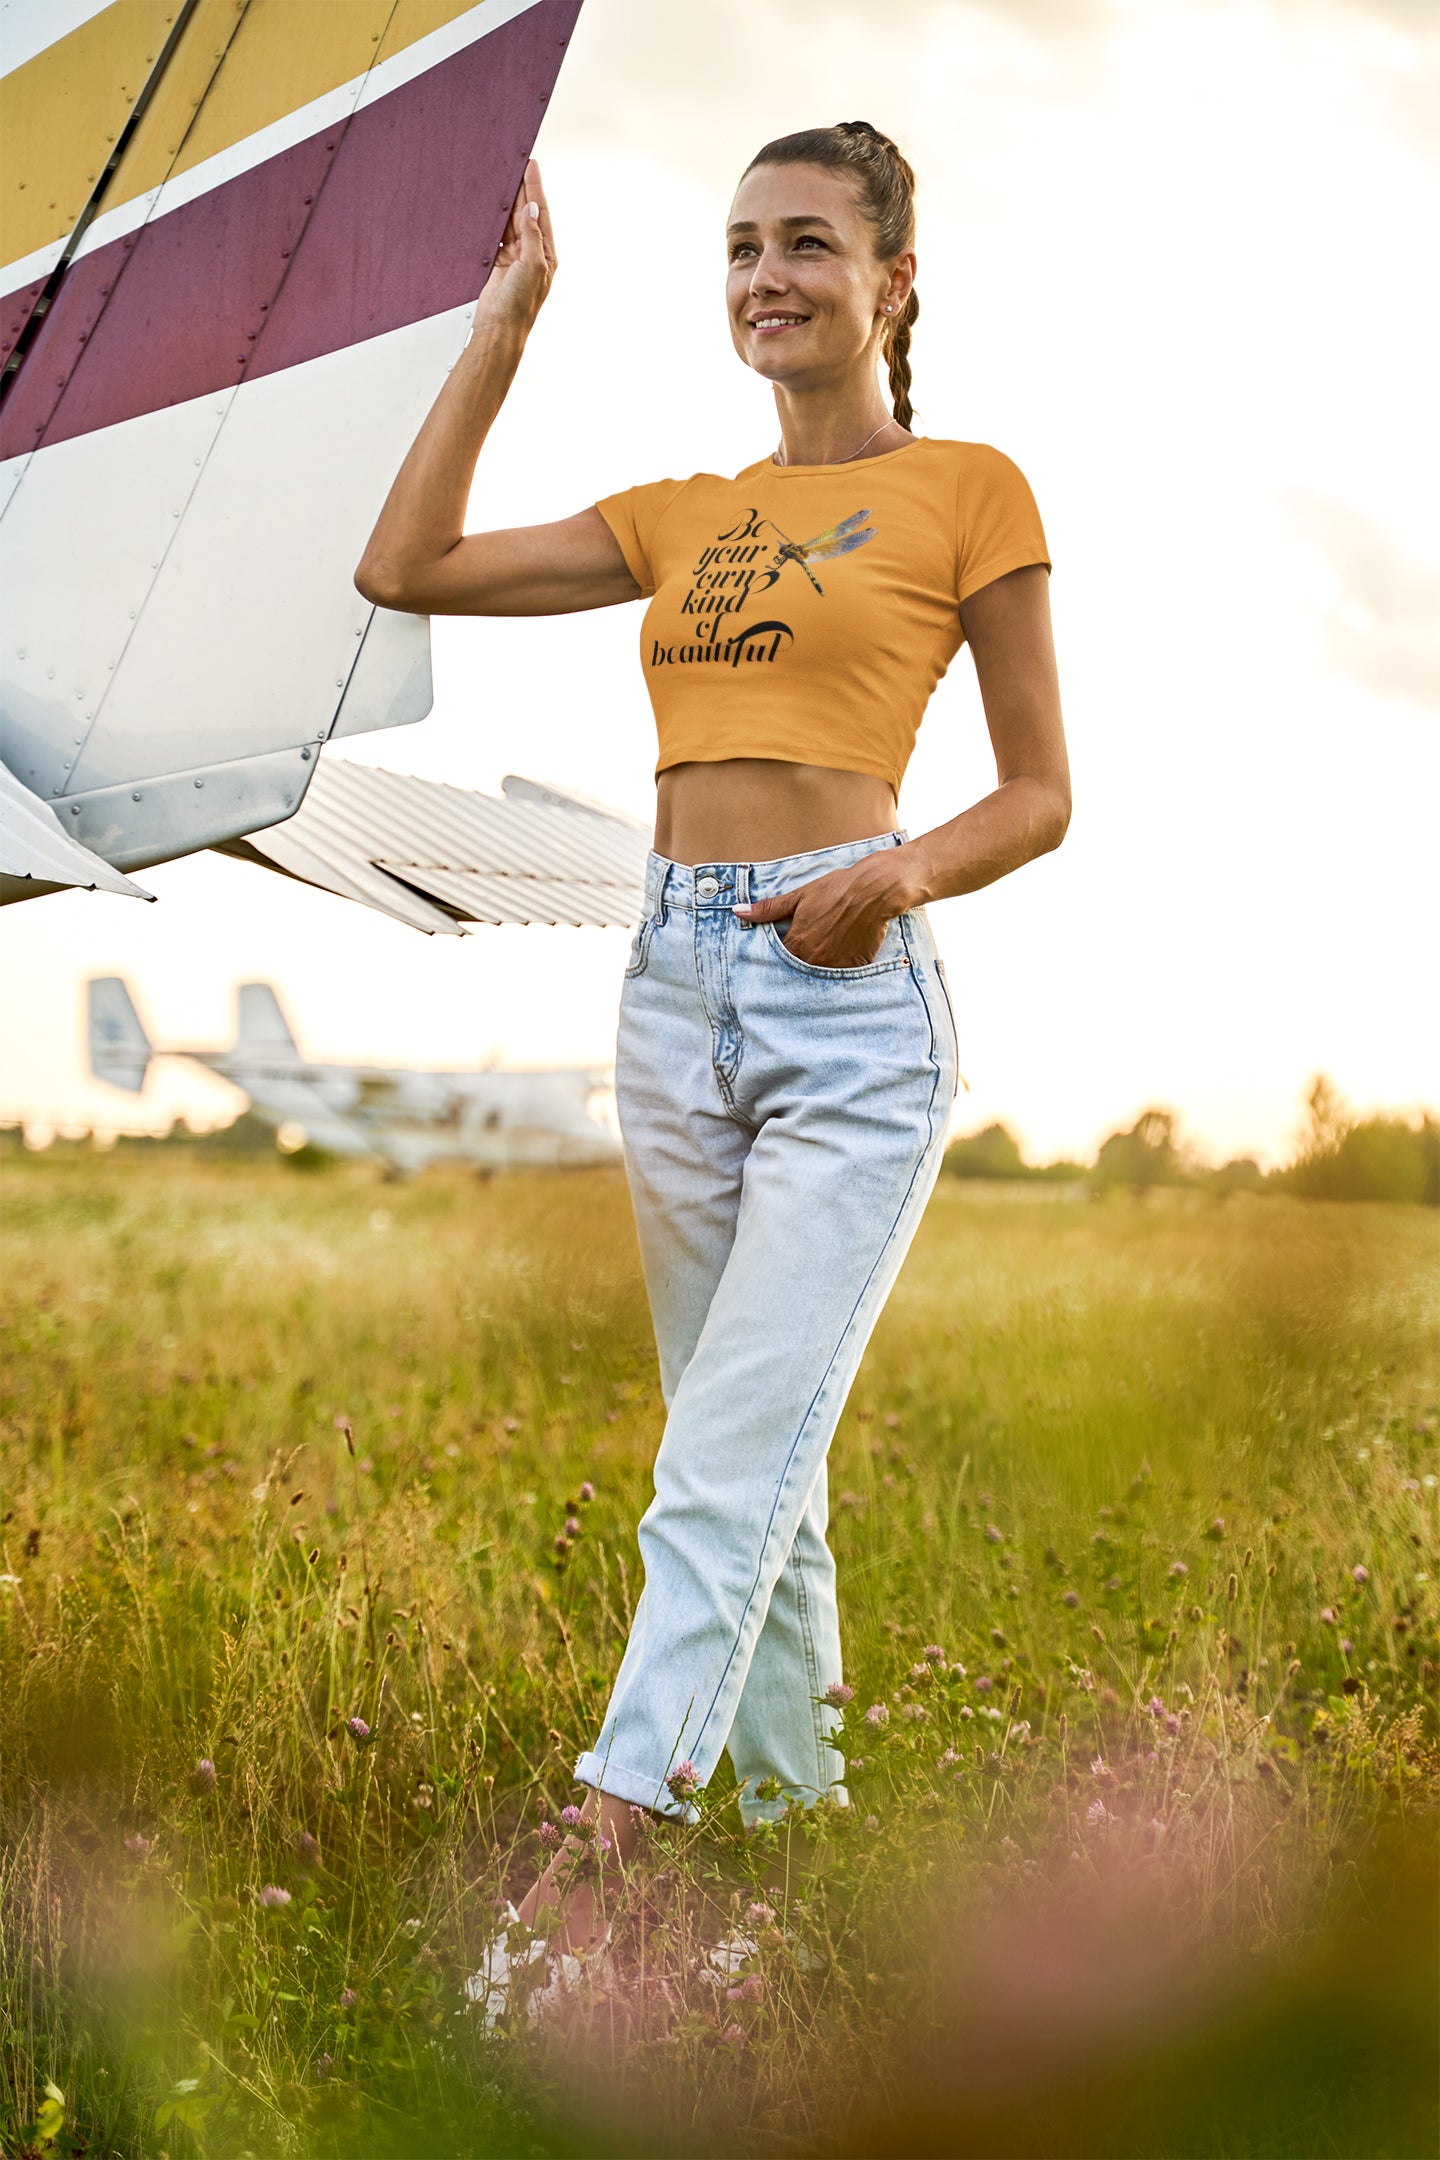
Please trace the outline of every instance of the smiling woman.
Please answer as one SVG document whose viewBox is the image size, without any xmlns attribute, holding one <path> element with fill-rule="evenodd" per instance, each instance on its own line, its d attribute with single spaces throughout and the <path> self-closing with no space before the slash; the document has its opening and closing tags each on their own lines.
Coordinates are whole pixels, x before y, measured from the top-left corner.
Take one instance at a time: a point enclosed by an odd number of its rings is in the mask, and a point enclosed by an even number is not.
<svg viewBox="0 0 1440 2160">
<path fill-rule="evenodd" d="M 659 735 L 656 845 L 622 999 L 615 1089 L 669 1415 L 639 1536 L 647 1577 L 607 1713 L 575 1776 L 592 1790 L 543 1877 L 531 1886 L 467 1990 L 490 2022 L 508 2012 L 513 1975 L 558 1958 L 538 2000 L 561 1993 L 578 1954 L 606 1955 L 606 1908 L 647 1810 L 689 1819 L 722 1751 L 731 1755 L 746 1823 L 846 1797 L 835 1738 L 842 1655 L 827 1526 L 826 1455 L 847 1391 L 935 1180 L 956 1084 L 956 1028 L 923 902 L 980 888 L 1060 842 L 1069 816 L 1069 787 L 1048 615 L 1046 539 L 1028 485 L 1010 460 L 985 444 L 917 439 L 911 428 L 909 341 L 915 319 L 914 174 L 892 141 L 861 121 L 769 143 L 743 174 L 727 224 L 727 304 L 736 353 L 774 386 L 780 444 L 734 477 L 705 473 L 633 487 L 555 524 L 465 535 L 462 522 L 475 464 L 556 270 L 548 208 L 532 165 L 475 318 L 474 333 L 399 473 L 355 578 L 366 597 L 397 608 L 483 614 L 553 614 L 648 598 L 641 649 Z M 913 841 L 897 827 L 897 791 L 931 692 L 965 641 L 972 647 L 997 763 L 997 789 L 944 826 Z"/>
</svg>

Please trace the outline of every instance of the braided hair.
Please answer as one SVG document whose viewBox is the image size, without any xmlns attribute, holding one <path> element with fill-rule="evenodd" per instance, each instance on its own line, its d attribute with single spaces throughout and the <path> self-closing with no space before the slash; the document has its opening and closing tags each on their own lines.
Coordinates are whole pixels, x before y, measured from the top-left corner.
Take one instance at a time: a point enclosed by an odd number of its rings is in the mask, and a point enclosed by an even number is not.
<svg viewBox="0 0 1440 2160">
<path fill-rule="evenodd" d="M 830 127 L 797 132 L 768 143 L 752 160 L 749 170 L 768 165 L 805 164 L 852 172 L 859 183 L 861 204 L 874 229 L 876 253 L 882 260 L 911 250 L 915 235 L 915 172 L 893 141 L 865 121 L 849 121 Z M 895 420 L 908 429 L 912 424 L 910 348 L 911 333 L 920 311 L 913 286 L 897 316 L 886 319 L 880 345 L 887 364 Z"/>
</svg>

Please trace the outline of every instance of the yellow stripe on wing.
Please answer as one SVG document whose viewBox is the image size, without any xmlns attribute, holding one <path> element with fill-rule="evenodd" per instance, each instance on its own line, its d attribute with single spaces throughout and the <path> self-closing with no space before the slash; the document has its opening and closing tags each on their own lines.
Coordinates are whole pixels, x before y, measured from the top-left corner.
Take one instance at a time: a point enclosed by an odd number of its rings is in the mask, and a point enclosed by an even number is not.
<svg viewBox="0 0 1440 2160">
<path fill-rule="evenodd" d="M 201 0 L 107 191 L 102 208 L 110 212 L 357 77 L 476 7 L 474 0 L 244 0 Z M 112 4 L 0 80 L 0 259 L 8 264 L 69 236 L 174 18 L 176 0 L 114 0 Z"/>
</svg>

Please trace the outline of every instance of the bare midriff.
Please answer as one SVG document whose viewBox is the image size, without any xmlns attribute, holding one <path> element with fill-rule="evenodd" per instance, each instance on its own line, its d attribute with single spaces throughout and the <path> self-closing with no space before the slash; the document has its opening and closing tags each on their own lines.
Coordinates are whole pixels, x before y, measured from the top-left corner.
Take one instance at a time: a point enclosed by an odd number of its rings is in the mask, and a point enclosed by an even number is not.
<svg viewBox="0 0 1440 2160">
<path fill-rule="evenodd" d="M 655 848 L 666 859 L 684 864 L 768 861 L 889 833 L 897 827 L 897 796 L 886 780 L 867 774 L 769 759 L 741 758 L 714 762 L 688 762 L 669 767 L 659 774 Z"/>
</svg>

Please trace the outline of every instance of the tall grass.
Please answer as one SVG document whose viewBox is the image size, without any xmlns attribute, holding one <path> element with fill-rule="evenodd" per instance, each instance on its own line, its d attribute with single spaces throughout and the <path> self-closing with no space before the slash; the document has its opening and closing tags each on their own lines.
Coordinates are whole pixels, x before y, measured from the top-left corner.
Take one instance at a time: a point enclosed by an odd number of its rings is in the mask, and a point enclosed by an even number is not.
<svg viewBox="0 0 1440 2160">
<path fill-rule="evenodd" d="M 624 1187 L 611 1173 L 380 1186 L 367 1173 L 52 1156 L 6 1164 L 0 1619 L 0 2147 L 126 2154 L 997 2152 L 1407 2154 L 1434 2144 L 1424 1889 L 1436 1799 L 1437 1307 L 1433 1223 L 1421 1210 L 1161 1196 L 1078 1207 L 942 1185 L 866 1361 L 831 1455 L 832 1514 L 846 1639 L 851 1806 L 745 1838 L 720 1773 L 695 1828 L 652 1827 L 616 1914 L 619 1977 L 551 2026 L 484 2032 L 459 2011 L 459 1981 L 538 1862 L 537 1825 L 571 1799 L 570 1765 L 593 1737 L 639 1586 L 634 1534 L 663 1417 Z M 700 1953 L 756 1904 L 754 1969 L 710 1985 Z M 1367 1974 L 1364 2015 L 1340 2007 Z"/>
</svg>

